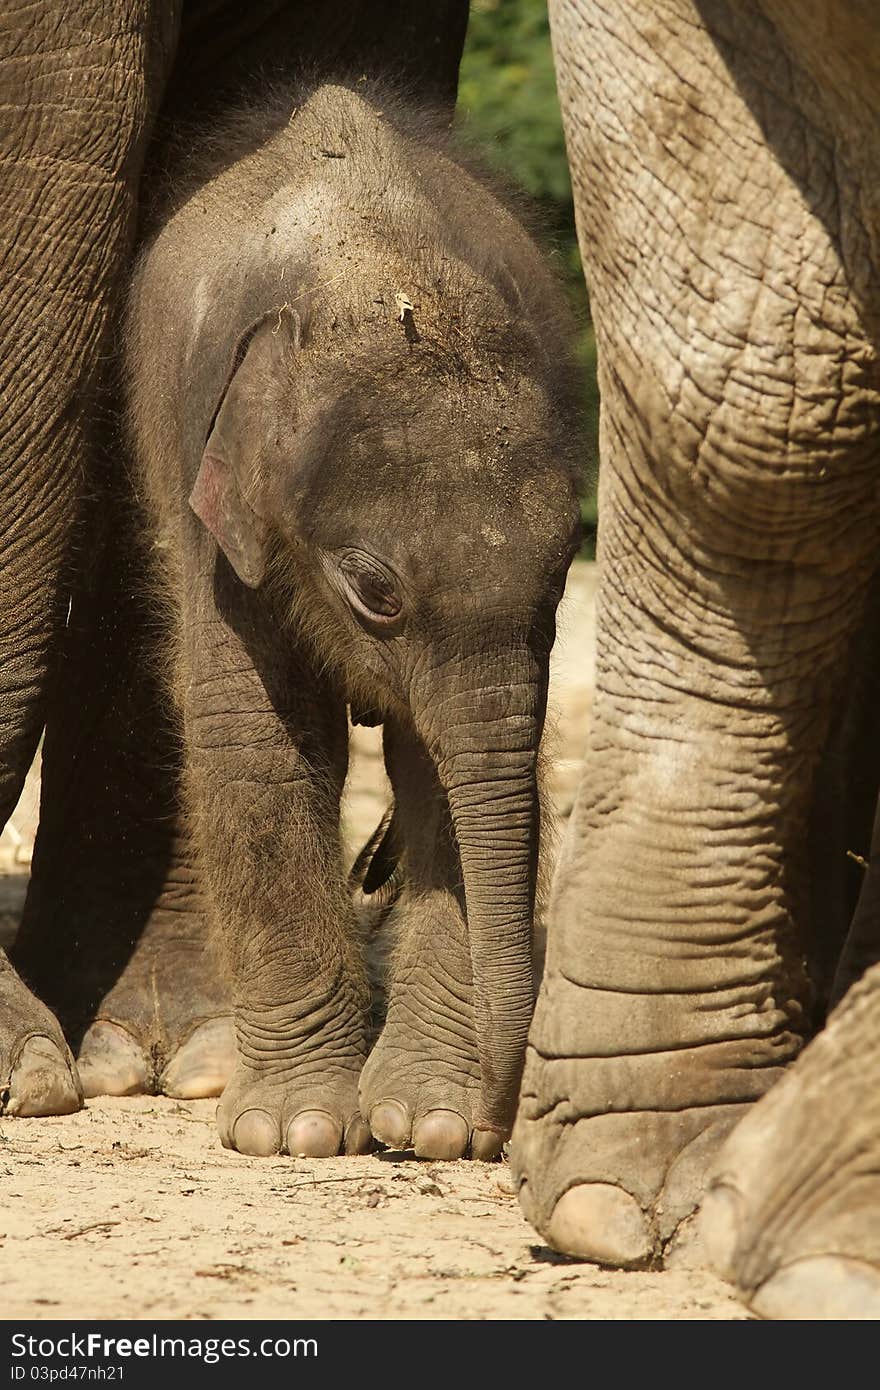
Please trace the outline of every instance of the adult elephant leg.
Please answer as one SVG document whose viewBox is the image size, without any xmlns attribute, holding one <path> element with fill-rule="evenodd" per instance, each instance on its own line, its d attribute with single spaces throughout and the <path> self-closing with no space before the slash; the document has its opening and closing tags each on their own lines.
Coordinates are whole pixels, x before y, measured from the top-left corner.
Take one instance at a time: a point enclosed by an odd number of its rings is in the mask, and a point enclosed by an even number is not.
<svg viewBox="0 0 880 1390">
<path fill-rule="evenodd" d="M 798 930 L 809 886 L 804 849 L 814 773 L 874 569 L 880 384 L 871 336 L 870 240 L 854 183 L 788 77 L 790 57 L 757 5 L 712 6 L 713 34 L 687 0 L 655 5 L 557 0 L 551 14 L 579 228 L 599 343 L 603 415 L 597 689 L 588 761 L 554 894 L 547 969 L 532 1030 L 514 1146 L 525 1212 L 557 1249 L 616 1265 L 650 1264 L 684 1236 L 717 1144 L 746 1106 L 768 1089 L 801 1046 L 809 997 Z"/>
<path fill-rule="evenodd" d="M 342 871 L 338 808 L 347 764 L 347 732 L 344 705 L 283 633 L 267 595 L 244 589 L 221 558 L 215 580 L 213 563 L 187 573 L 181 671 L 190 799 L 204 887 L 232 975 L 236 1046 L 236 1064 L 217 1111 L 223 1145 L 255 1156 L 284 1152 L 318 1157 L 365 1150 L 370 1133 L 358 1113 L 357 1082 L 366 1054 L 366 979 L 355 936 L 354 912 Z"/>
<path fill-rule="evenodd" d="M 76 1051 L 85 1095 L 161 1092 L 190 1097 L 220 1094 L 231 1070 L 234 1052 L 229 991 L 208 929 L 181 794 L 181 732 L 163 680 L 168 636 L 160 631 L 155 598 L 143 580 L 152 563 L 116 480 L 103 494 L 102 507 L 113 523 L 91 580 L 74 595 L 61 668 L 43 751 L 42 807 L 28 898 L 12 958 L 37 995 L 53 1007 Z"/>
<path fill-rule="evenodd" d="M 4 952 L 0 951 L 0 1092 L 0 1114 L 26 1116 L 67 1114 L 81 1108 L 83 1095 L 75 1065 L 56 1020 L 50 1012 L 26 987 L 9 962 Z"/>
<path fill-rule="evenodd" d="M 5 822 L 14 805 L 46 717 L 46 703 L 68 606 L 71 569 L 87 548 L 75 531 L 90 445 L 90 422 L 105 330 L 121 267 L 131 244 L 137 180 L 145 141 L 173 38 L 175 15 L 173 5 L 153 24 L 147 0 L 108 5 L 82 0 L 59 11 L 16 3 L 5 6 L 0 25 L 0 75 L 3 87 L 4 157 L 0 174 L 3 268 L 0 307 L 0 389 L 5 407 L 0 449 L 0 814 Z M 11 1113 L 35 1114 L 74 1109 L 81 1103 L 79 1085 L 57 1023 L 21 983 L 4 959 L 0 1044 L 0 1105 Z"/>
<path fill-rule="evenodd" d="M 739 1125 L 720 1153 L 699 1220 L 705 1243 L 716 1266 L 756 1311 L 769 1318 L 876 1319 L 880 1314 L 880 977 L 880 810 L 878 804 L 869 865 L 834 988 L 839 1002 L 822 1034 L 810 1044 L 785 1079 Z"/>
</svg>

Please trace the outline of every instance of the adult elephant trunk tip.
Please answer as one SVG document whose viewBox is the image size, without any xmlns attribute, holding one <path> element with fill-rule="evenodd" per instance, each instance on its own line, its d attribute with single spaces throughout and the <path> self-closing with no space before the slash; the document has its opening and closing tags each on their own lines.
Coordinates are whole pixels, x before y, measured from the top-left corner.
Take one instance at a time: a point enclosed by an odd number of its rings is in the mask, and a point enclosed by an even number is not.
<svg viewBox="0 0 880 1390">
<path fill-rule="evenodd" d="M 536 769 L 541 720 L 531 708 L 477 725 L 471 719 L 462 721 L 444 741 L 437 768 L 448 797 L 462 871 L 473 977 L 474 1022 L 481 1073 L 480 1103 L 475 1119 L 475 1150 L 480 1147 L 477 1136 L 483 1130 L 507 1139 L 514 1119 L 529 1026 L 534 1004 L 532 938 L 540 822 Z M 530 686 L 528 707 L 536 703 Z"/>
</svg>

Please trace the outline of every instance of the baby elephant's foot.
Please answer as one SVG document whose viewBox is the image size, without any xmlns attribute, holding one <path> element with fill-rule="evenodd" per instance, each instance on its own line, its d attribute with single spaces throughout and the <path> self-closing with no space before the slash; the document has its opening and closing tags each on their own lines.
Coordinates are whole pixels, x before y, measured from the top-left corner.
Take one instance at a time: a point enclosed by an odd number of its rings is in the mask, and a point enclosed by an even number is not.
<svg viewBox="0 0 880 1390">
<path fill-rule="evenodd" d="M 368 1127 L 362 1120 L 358 1109 L 356 1069 L 347 1075 L 280 1073 L 267 1076 L 238 1065 L 224 1093 L 216 1112 L 222 1146 L 246 1155 L 265 1157 L 286 1153 L 293 1157 L 318 1158 L 367 1153 L 372 1143 Z"/>
<path fill-rule="evenodd" d="M 438 1050 L 429 1039 L 409 1034 L 414 1051 L 408 1055 L 403 1036 L 390 1034 L 384 1043 L 387 1026 L 362 1075 L 360 1092 L 362 1112 L 369 1117 L 369 1130 L 378 1141 L 396 1150 L 413 1149 L 417 1157 L 451 1161 L 467 1157 L 490 1160 L 499 1155 L 504 1138 L 494 1131 L 474 1130 L 474 1116 L 480 1093 L 478 1066 L 471 1083 L 463 1082 L 464 1060 L 460 1062 L 459 1077 L 452 1076 L 436 1055 Z"/>
<path fill-rule="evenodd" d="M 76 1067 L 57 1021 L 47 1008 L 31 994 L 0 950 L 0 1114 L 27 1117 L 70 1114 L 82 1107 L 83 1093 Z"/>
<path fill-rule="evenodd" d="M 775 1319 L 880 1319 L 880 966 L 875 966 L 855 985 L 786 1077 L 749 1113 L 731 1136 L 720 1155 L 700 1219 L 706 1245 L 718 1270 L 734 1284 L 756 1313 Z"/>
<path fill-rule="evenodd" d="M 385 1025 L 363 1071 L 360 1086 L 361 1111 L 376 1139 L 397 1150 L 413 1148 L 418 1157 L 455 1161 L 468 1156 L 485 1160 L 498 1157 L 505 1135 L 475 1127 L 481 1081 L 473 1019 L 471 970 L 464 924 L 448 911 L 430 932 L 422 922 L 414 958 L 399 961 L 391 992 Z M 430 942 L 430 950 L 419 949 L 422 941 Z"/>
<path fill-rule="evenodd" d="M 353 997 L 347 1004 L 328 1001 L 297 1017 L 293 1006 L 266 1008 L 240 1015 L 237 1021 L 237 1058 L 233 1074 L 216 1111 L 222 1145 L 243 1154 L 262 1157 L 285 1153 L 293 1157 L 319 1158 L 367 1152 L 372 1144 L 368 1128 L 359 1115 L 357 1084 L 365 1053 L 365 1020 L 361 1001 Z M 356 994 L 344 988 L 333 994 Z"/>
</svg>

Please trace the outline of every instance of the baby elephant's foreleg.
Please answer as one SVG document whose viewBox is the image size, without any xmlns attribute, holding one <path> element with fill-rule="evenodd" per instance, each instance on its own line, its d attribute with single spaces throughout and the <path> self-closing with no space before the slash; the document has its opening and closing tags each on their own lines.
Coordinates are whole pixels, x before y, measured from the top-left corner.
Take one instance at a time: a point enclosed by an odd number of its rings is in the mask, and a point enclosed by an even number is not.
<svg viewBox="0 0 880 1390">
<path fill-rule="evenodd" d="M 184 646 L 184 705 L 191 800 L 207 893 L 232 972 L 237 1050 L 235 1069 L 217 1110 L 223 1145 L 252 1155 L 290 1154 L 318 1157 L 366 1150 L 370 1132 L 358 1116 L 357 1085 L 366 1050 L 366 985 L 354 938 L 352 909 L 341 871 L 338 819 L 347 748 L 344 706 L 322 685 L 260 606 L 260 597 L 249 592 L 232 597 L 223 618 L 211 610 L 213 595 L 188 616 Z"/>
</svg>

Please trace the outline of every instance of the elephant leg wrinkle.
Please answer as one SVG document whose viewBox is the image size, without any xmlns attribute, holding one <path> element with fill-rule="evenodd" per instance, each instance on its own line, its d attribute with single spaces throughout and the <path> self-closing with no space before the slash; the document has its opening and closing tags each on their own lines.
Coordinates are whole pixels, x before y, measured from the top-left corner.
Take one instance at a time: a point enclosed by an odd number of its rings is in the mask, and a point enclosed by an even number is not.
<svg viewBox="0 0 880 1390">
<path fill-rule="evenodd" d="M 846 62 L 810 4 L 811 21 L 794 27 L 775 3 L 721 6 L 552 0 L 551 21 L 580 238 L 597 338 L 602 405 L 596 694 L 582 788 L 567 832 L 552 901 L 547 967 L 532 1025 L 512 1154 L 526 1213 L 550 1243 L 569 1254 L 621 1267 L 705 1258 L 696 1212 L 722 1142 L 755 1101 L 754 1125 L 808 1062 L 796 1063 L 810 1028 L 812 988 L 805 964 L 812 870 L 806 850 L 813 784 L 876 576 L 880 391 L 877 361 L 876 211 L 863 189 L 876 186 L 877 161 L 838 103 L 851 85 L 828 80 L 829 107 L 799 104 L 824 63 Z M 718 1201 L 716 1227 L 743 1252 L 732 1259 L 743 1280 L 747 1245 L 759 1224 Z M 786 1294 L 795 1304 L 819 1269 L 804 1259 Z M 857 1253 L 841 1239 L 840 1282 Z M 831 1113 L 814 1134 L 834 1149 Z M 784 1188 L 785 1174 L 771 1161 L 773 1191 Z M 807 38 L 812 32 L 830 38 L 820 54 Z M 876 107 L 866 68 L 861 93 Z"/>
</svg>

